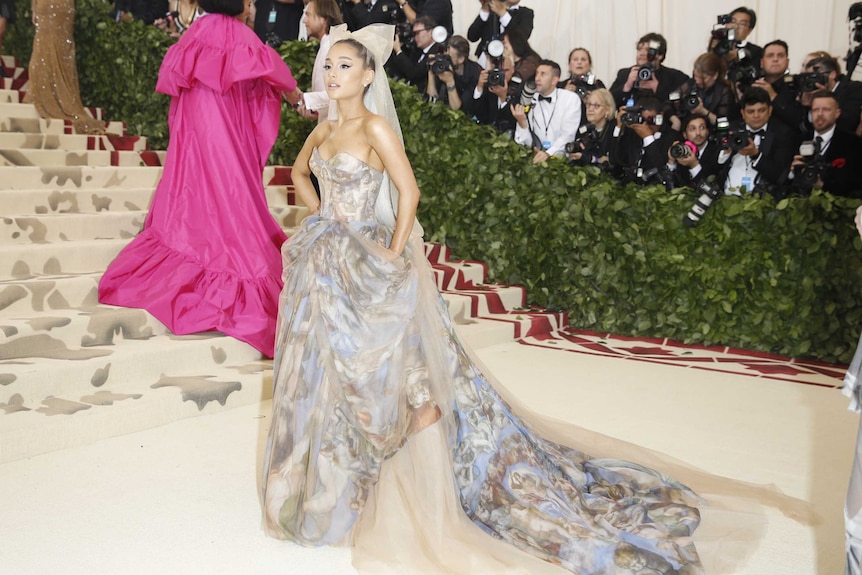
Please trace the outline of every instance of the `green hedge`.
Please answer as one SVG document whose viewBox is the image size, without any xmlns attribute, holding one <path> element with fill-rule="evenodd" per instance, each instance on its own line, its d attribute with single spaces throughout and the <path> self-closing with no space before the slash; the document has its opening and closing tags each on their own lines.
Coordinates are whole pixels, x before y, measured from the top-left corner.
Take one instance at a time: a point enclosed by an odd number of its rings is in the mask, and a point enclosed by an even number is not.
<svg viewBox="0 0 862 575">
<path fill-rule="evenodd" d="M 770 199 L 726 197 L 716 202 L 696 228 L 686 228 L 681 221 L 698 194 L 687 189 L 668 194 L 662 187 L 623 187 L 594 169 L 573 169 L 558 160 L 532 167 L 528 151 L 440 105 L 424 103 L 413 87 L 392 83 L 408 151 L 423 193 L 419 216 L 430 240 L 447 243 L 457 256 L 487 262 L 492 280 L 526 286 L 532 304 L 568 310 L 572 326 L 627 335 L 667 337 L 691 343 L 718 344 L 846 363 L 851 358 L 862 322 L 862 245 L 851 222 L 857 202 L 820 193 L 775 203 Z M 155 148 L 166 145 L 167 98 L 153 93 L 159 62 L 170 41 L 161 32 L 138 23 L 112 24 L 106 3 L 96 0 L 79 0 L 76 28 L 81 85 L 88 104 L 105 107 L 109 117 L 126 119 L 132 132 L 149 136 Z M 271 157 L 273 163 L 289 165 L 313 124 L 284 107 L 282 131 Z M 308 85 L 316 46 L 312 43 L 290 43 L 281 51 L 303 87 Z M 29 7 L 19 2 L 19 23 L 8 32 L 7 49 L 20 57 L 30 55 Z"/>
</svg>

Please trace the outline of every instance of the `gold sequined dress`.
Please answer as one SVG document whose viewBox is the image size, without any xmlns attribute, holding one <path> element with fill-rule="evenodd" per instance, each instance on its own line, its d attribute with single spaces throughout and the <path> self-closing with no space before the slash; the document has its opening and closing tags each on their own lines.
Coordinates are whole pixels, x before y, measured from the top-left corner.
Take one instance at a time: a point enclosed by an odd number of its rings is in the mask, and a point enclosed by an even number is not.
<svg viewBox="0 0 862 575">
<path fill-rule="evenodd" d="M 29 91 L 25 100 L 34 104 L 41 117 L 71 120 L 77 133 L 105 133 L 105 123 L 92 118 L 85 110 L 80 97 L 74 38 L 75 0 L 36 0 L 34 9 L 37 23 L 29 69 Z"/>
</svg>

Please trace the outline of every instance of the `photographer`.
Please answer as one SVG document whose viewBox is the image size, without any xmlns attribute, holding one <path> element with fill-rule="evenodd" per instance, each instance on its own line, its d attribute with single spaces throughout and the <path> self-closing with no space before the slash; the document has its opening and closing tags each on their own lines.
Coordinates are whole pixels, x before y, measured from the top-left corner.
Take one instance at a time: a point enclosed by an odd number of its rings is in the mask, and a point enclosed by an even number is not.
<svg viewBox="0 0 862 575">
<path fill-rule="evenodd" d="M 799 141 L 790 129 L 779 122 L 770 120 L 772 113 L 771 101 L 768 93 L 761 88 L 753 87 L 747 90 L 743 96 L 741 104 L 742 121 L 732 124 L 729 132 L 722 142 L 723 149 L 719 156 L 719 163 L 726 167 L 727 173 L 724 190 L 726 194 L 740 195 L 744 192 L 767 191 L 779 196 L 779 187 L 784 185 L 792 158 Z"/>
<path fill-rule="evenodd" d="M 566 144 L 575 140 L 576 132 L 580 124 L 581 105 L 580 98 L 574 93 L 557 88 L 561 71 L 558 64 L 550 60 L 541 60 L 537 69 L 535 77 L 536 90 L 529 113 L 522 103 L 512 105 L 512 115 L 516 121 L 515 140 L 519 144 L 531 146 L 535 153 L 533 160 L 534 165 L 554 156 L 564 157 Z"/>
<path fill-rule="evenodd" d="M 453 10 L 451 0 L 395 0 L 403 12 L 408 22 L 414 24 L 421 19 L 425 18 L 429 18 L 446 29 L 449 36 L 453 33 Z"/>
<path fill-rule="evenodd" d="M 825 89 L 834 94 L 839 104 L 841 112 L 838 118 L 837 127 L 840 131 L 856 134 L 859 127 L 860 113 L 862 109 L 862 83 L 852 80 L 841 74 L 840 64 L 835 58 L 828 56 L 823 56 L 807 61 L 805 72 L 815 78 L 814 74 L 820 74 L 825 83 L 818 82 L 813 86 L 818 90 Z M 813 95 L 817 90 L 803 94 L 800 98 L 801 103 L 807 107 L 811 105 Z"/>
<path fill-rule="evenodd" d="M 481 0 L 481 7 L 479 13 L 470 26 L 467 33 L 467 37 L 470 42 L 478 42 L 475 54 L 483 62 L 482 56 L 488 43 L 493 39 L 499 39 L 508 28 L 515 28 L 520 30 L 525 38 L 529 38 L 533 29 L 534 13 L 532 9 L 519 6 L 520 0 Z"/>
<path fill-rule="evenodd" d="M 600 88 L 587 93 L 584 99 L 586 112 L 585 116 L 587 123 L 580 127 L 575 141 L 572 145 L 567 147 L 571 164 L 583 166 L 590 165 L 597 165 L 607 169 L 609 155 L 613 140 L 615 109 L 613 97 L 607 89 Z"/>
<path fill-rule="evenodd" d="M 806 134 L 812 153 L 804 157 L 800 154 L 795 155 L 793 159 L 791 177 L 795 188 L 801 193 L 808 193 L 813 188 L 822 189 L 833 194 L 862 200 L 862 139 L 852 134 L 838 129 L 838 121 L 842 113 L 836 94 L 827 90 L 820 90 L 813 93 L 811 100 L 811 119 L 814 129 Z"/>
<path fill-rule="evenodd" d="M 485 69 L 480 72 L 476 86 L 470 97 L 463 99 L 462 111 L 480 124 L 492 126 L 500 132 L 513 136 L 515 121 L 512 114 L 508 96 L 510 82 L 514 74 L 514 59 L 510 53 L 504 53 L 498 60 L 489 61 Z"/>
<path fill-rule="evenodd" d="M 763 55 L 763 49 L 756 45 L 746 40 L 756 25 L 756 12 L 748 7 L 738 7 L 729 14 L 724 16 L 719 16 L 719 20 L 724 22 L 725 29 L 733 31 L 733 42 L 717 40 L 714 33 L 710 41 L 709 50 L 718 53 L 724 60 L 728 69 L 741 59 L 739 56 L 743 55 L 752 62 L 759 63 Z"/>
<path fill-rule="evenodd" d="M 710 124 L 704 115 L 696 114 L 691 114 L 684 119 L 682 127 L 683 139 L 676 140 L 668 150 L 667 165 L 673 176 L 672 180 L 674 187 L 693 187 L 698 181 L 711 177 L 718 177 L 720 170 L 718 159 L 721 149 L 720 144 L 711 138 L 710 129 Z"/>
<path fill-rule="evenodd" d="M 432 36 L 432 32 L 436 25 L 435 21 L 429 17 L 420 17 L 412 24 L 413 30 L 414 46 L 404 49 L 400 37 L 396 35 L 393 44 L 393 55 L 386 64 L 388 73 L 395 78 L 400 78 L 416 86 L 420 93 L 425 93 L 428 80 L 428 58 L 430 54 L 439 52 L 441 46 L 436 43 Z"/>
<path fill-rule="evenodd" d="M 599 88 L 605 88 L 605 84 L 592 73 L 592 62 L 591 55 L 587 49 L 578 47 L 572 50 L 569 55 L 568 59 L 569 77 L 562 80 L 558 85 L 558 87 L 574 92 L 581 97 L 583 103 L 586 96 L 589 92 Z"/>
<path fill-rule="evenodd" d="M 620 106 L 616 116 L 616 126 L 613 131 L 614 142 L 611 147 L 610 155 L 611 173 L 623 182 L 636 182 L 642 185 L 653 183 L 667 183 L 666 158 L 670 145 L 679 138 L 679 133 L 664 125 L 662 113 L 663 104 L 652 92 L 644 91 L 638 98 L 633 107 Z"/>
<path fill-rule="evenodd" d="M 477 63 L 469 59 L 469 44 L 466 38 L 456 35 L 448 39 L 446 52 L 429 55 L 428 84 L 426 90 L 426 95 L 430 101 L 439 101 L 446 104 L 453 110 L 458 110 L 462 108 L 463 101 L 471 97 L 477 85 L 482 70 Z"/>
<path fill-rule="evenodd" d="M 681 71 L 663 66 L 667 48 L 667 41 L 661 34 L 649 33 L 639 39 L 637 43 L 636 64 L 629 68 L 623 68 L 618 71 L 617 76 L 610 89 L 615 99 L 617 106 L 623 106 L 630 97 L 639 90 L 651 90 L 661 102 L 667 101 L 668 96 L 672 90 L 681 84 L 689 78 Z"/>
<path fill-rule="evenodd" d="M 726 72 L 724 61 L 718 56 L 710 51 L 701 55 L 695 60 L 692 77 L 677 88 L 672 95 L 678 95 L 675 111 L 681 115 L 693 114 L 705 117 L 711 126 L 715 126 L 718 117 L 728 117 L 731 112 L 731 107 L 735 106 L 732 88 L 725 78 Z"/>
</svg>

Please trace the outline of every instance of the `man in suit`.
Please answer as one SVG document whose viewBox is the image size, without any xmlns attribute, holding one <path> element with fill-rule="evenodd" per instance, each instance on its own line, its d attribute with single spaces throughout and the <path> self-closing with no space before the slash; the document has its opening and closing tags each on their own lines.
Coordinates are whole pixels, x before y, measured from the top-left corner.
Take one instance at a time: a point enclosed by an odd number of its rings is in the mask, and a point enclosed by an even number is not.
<svg viewBox="0 0 862 575">
<path fill-rule="evenodd" d="M 639 39 L 637 43 L 636 64 L 632 67 L 620 69 L 610 89 L 618 107 L 623 105 L 634 94 L 639 90 L 651 90 L 661 102 L 666 102 L 670 93 L 689 79 L 687 75 L 681 71 L 663 65 L 667 49 L 667 41 L 661 34 L 649 33 Z M 649 78 L 645 77 L 649 68 Z"/>
<path fill-rule="evenodd" d="M 453 10 L 451 0 L 396 0 L 403 11 L 407 21 L 413 24 L 419 19 L 425 17 L 431 18 L 437 25 L 444 26 L 450 36 L 453 34 Z"/>
<path fill-rule="evenodd" d="M 814 143 L 816 155 L 806 159 L 800 154 L 794 156 L 791 175 L 796 189 L 803 193 L 809 192 L 812 187 L 825 190 L 836 195 L 862 199 L 862 140 L 854 134 L 840 130 L 838 124 L 843 111 L 840 107 L 839 100 L 835 93 L 828 90 L 820 90 L 812 95 L 810 112 L 813 129 L 807 136 Z"/>
<path fill-rule="evenodd" d="M 502 56 L 498 68 L 489 67 L 481 71 L 471 98 L 462 98 L 462 111 L 480 124 L 492 126 L 501 132 L 513 135 L 515 123 L 508 100 L 509 83 L 514 74 L 515 65 L 512 54 Z M 489 86 L 489 75 L 492 70 L 498 71 L 502 74 L 501 81 Z"/>
<path fill-rule="evenodd" d="M 440 46 L 433 40 L 432 31 L 437 24 L 433 19 L 426 15 L 415 20 L 412 25 L 415 46 L 408 49 L 403 48 L 399 37 L 396 34 L 393 45 L 393 54 L 387 64 L 387 71 L 394 77 L 403 79 L 416 86 L 420 93 L 424 94 L 426 90 L 428 77 L 428 55 L 433 51 L 438 53 Z"/>
<path fill-rule="evenodd" d="M 663 105 L 655 95 L 650 92 L 644 92 L 637 100 L 637 105 L 642 121 L 630 123 L 626 120 L 626 115 L 632 113 L 624 107 L 620 107 L 617 113 L 616 126 L 613 133 L 615 139 L 609 150 L 610 173 L 624 182 L 635 182 L 641 184 L 668 183 L 667 179 L 669 175 L 666 168 L 668 150 L 672 143 L 680 139 L 680 134 L 670 127 L 670 122 L 665 126 L 661 112 Z"/>
<path fill-rule="evenodd" d="M 810 60 L 807 64 L 805 71 L 809 73 L 816 72 L 822 74 L 826 77 L 826 83 L 816 85 L 820 89 L 825 89 L 835 94 L 841 111 L 837 121 L 837 128 L 842 131 L 858 135 L 860 120 L 860 112 L 862 112 L 862 82 L 853 81 L 840 73 L 840 67 L 838 61 L 834 58 L 825 56 Z M 802 105 L 809 105 L 812 101 L 811 94 L 808 94 L 808 98 L 802 97 Z"/>
<path fill-rule="evenodd" d="M 723 57 L 729 69 L 740 60 L 741 51 L 745 51 L 746 61 L 758 63 L 761 61 L 764 49 L 746 40 L 756 26 L 756 12 L 749 8 L 742 6 L 733 10 L 729 15 L 732 20 L 725 25 L 726 28 L 734 30 L 735 38 L 733 49 L 727 52 Z M 710 44 L 710 48 L 714 48 L 718 41 L 713 39 Z"/>
<path fill-rule="evenodd" d="M 508 29 L 519 29 L 527 39 L 532 33 L 534 22 L 534 11 L 529 8 L 521 7 L 518 0 L 483 0 L 479 14 L 470 26 L 467 33 L 468 40 L 472 42 L 478 42 L 475 53 L 477 57 L 481 56 L 491 39 L 501 39 L 504 32 Z"/>
<path fill-rule="evenodd" d="M 742 116 L 742 121 L 731 126 L 730 143 L 738 135 L 743 144 L 738 150 L 731 150 L 729 143 L 719 156 L 719 163 L 726 166 L 727 172 L 724 188 L 726 194 L 741 195 L 743 191 L 764 190 L 777 194 L 779 187 L 784 185 L 793 156 L 799 140 L 790 129 L 780 122 L 770 120 L 772 113 L 771 98 L 763 88 L 752 87 L 746 91 L 740 103 Z"/>
<path fill-rule="evenodd" d="M 394 24 L 397 20 L 400 8 L 395 0 L 344 0 L 343 12 L 345 21 L 352 32 L 373 23 Z"/>
<path fill-rule="evenodd" d="M 557 88 L 561 73 L 561 68 L 556 62 L 549 60 L 541 60 L 537 68 L 535 78 L 536 90 L 528 119 L 525 107 L 519 103 L 512 105 L 512 115 L 516 121 L 515 142 L 532 147 L 535 153 L 533 159 L 534 164 L 542 162 L 553 156 L 566 157 L 565 145 L 574 141 L 579 126 L 582 106 L 579 96 L 574 92 Z"/>
<path fill-rule="evenodd" d="M 675 141 L 668 150 L 667 159 L 667 165 L 672 174 L 674 187 L 691 187 L 701 180 L 718 177 L 720 170 L 718 159 L 721 148 L 721 144 L 710 138 L 710 125 L 705 115 L 693 114 L 684 118 L 682 126 L 682 133 L 685 138 Z M 689 152 L 677 158 L 672 152 L 678 143 L 686 147 L 678 149 Z"/>
</svg>

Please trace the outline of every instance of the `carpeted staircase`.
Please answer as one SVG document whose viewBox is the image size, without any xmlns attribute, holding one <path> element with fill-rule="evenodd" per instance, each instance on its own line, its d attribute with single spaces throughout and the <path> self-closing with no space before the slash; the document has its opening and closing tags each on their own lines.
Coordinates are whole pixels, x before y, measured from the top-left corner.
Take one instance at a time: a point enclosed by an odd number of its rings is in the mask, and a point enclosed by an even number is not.
<svg viewBox="0 0 862 575">
<path fill-rule="evenodd" d="M 27 73 L 6 56 L 1 63 L 10 78 L 0 78 L 0 408 L 0 463 L 168 423 L 174 420 L 257 402 L 270 395 L 271 364 L 246 344 L 215 332 L 176 337 L 147 312 L 98 304 L 97 295 L 98 278 L 124 245 L 141 229 L 152 193 L 160 175 L 165 153 L 150 151 L 144 137 L 126 136 L 123 123 L 109 122 L 109 136 L 76 136 L 65 121 L 40 119 L 31 105 L 20 103 L 27 88 Z M 453 261 L 445 246 L 427 244 L 426 252 L 462 338 L 475 348 L 527 336 L 538 336 L 565 326 L 565 315 L 523 309 L 525 294 L 521 287 L 484 284 L 487 271 L 482 263 Z M 307 211 L 294 203 L 289 168 L 268 167 L 264 174 L 268 202 L 274 215 L 290 235 Z M 90 111 L 100 118 L 100 109 Z"/>
</svg>

